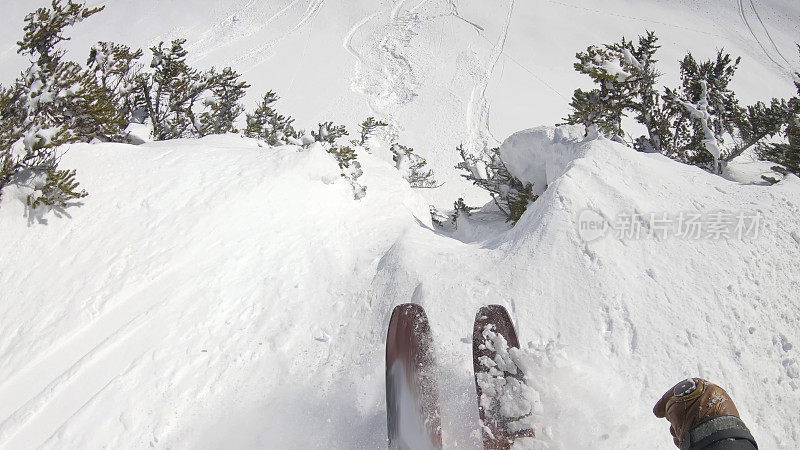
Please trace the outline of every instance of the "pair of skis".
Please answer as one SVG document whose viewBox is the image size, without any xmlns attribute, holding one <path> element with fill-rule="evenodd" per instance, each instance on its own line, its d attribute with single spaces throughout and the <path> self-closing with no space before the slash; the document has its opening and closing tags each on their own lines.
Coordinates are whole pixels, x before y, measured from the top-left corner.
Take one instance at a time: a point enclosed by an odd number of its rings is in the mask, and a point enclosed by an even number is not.
<svg viewBox="0 0 800 450">
<path fill-rule="evenodd" d="M 425 312 L 421 306 L 414 304 L 401 304 L 394 309 L 391 317 L 387 337 L 386 352 L 386 386 L 389 447 L 393 449 L 429 450 L 442 448 L 441 422 L 435 372 L 431 331 Z M 501 397 L 504 391 L 524 382 L 524 373 L 510 360 L 508 348 L 520 348 L 515 328 L 505 308 L 499 305 L 490 305 L 480 309 L 476 316 L 473 329 L 473 364 L 484 448 L 488 450 L 507 450 L 519 437 L 533 437 L 533 431 L 523 417 L 510 417 L 507 410 L 501 411 Z"/>
</svg>

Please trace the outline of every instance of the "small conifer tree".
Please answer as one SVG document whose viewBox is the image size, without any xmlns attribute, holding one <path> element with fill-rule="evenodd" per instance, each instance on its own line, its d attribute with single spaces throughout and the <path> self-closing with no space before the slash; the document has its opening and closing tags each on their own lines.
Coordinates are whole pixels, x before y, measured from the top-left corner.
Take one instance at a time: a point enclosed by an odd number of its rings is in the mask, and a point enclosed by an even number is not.
<svg viewBox="0 0 800 450">
<path fill-rule="evenodd" d="M 221 72 L 217 73 L 213 68 L 209 74 L 209 90 L 211 95 L 204 100 L 209 109 L 200 115 L 200 135 L 213 134 L 238 133 L 234 123 L 244 111 L 241 101 L 246 93 L 246 89 L 250 87 L 246 82 L 240 80 L 240 74 L 229 67 L 225 67 Z"/>
<path fill-rule="evenodd" d="M 524 183 L 510 174 L 506 166 L 500 157 L 499 148 L 494 148 L 489 151 L 489 157 L 488 161 L 467 154 L 462 144 L 457 147 L 462 160 L 455 168 L 468 172 L 461 176 L 479 187 L 489 192 L 499 210 L 506 216 L 508 221 L 516 223 L 526 210 L 529 204 L 539 197 L 533 193 L 533 186 L 529 183 Z"/>
<path fill-rule="evenodd" d="M 783 132 L 787 142 L 761 145 L 758 152 L 760 158 L 780 164 L 772 169 L 780 173 L 786 174 L 790 172 L 800 177 L 800 73 L 795 73 L 796 78 L 795 85 L 797 92 L 797 96 L 792 98 L 787 102 L 783 103 L 785 114 L 783 115 L 785 128 Z M 800 51 L 800 44 L 798 48 Z"/>
<path fill-rule="evenodd" d="M 715 171 L 714 161 L 726 156 L 730 150 L 726 145 L 726 136 L 735 136 L 738 130 L 736 125 L 743 122 L 744 112 L 729 84 L 740 62 L 740 58 L 733 59 L 721 50 L 717 54 L 716 59 L 698 63 L 690 52 L 680 63 L 681 79 L 681 88 L 677 90 L 667 89 L 665 100 L 670 102 L 673 132 L 672 143 L 666 149 L 666 155 L 687 163 L 704 166 Z M 718 150 L 706 151 L 713 146 Z"/>
<path fill-rule="evenodd" d="M 49 167 L 42 181 L 34 184 L 34 193 L 30 194 L 27 199 L 27 205 L 34 209 L 41 205 L 45 205 L 51 207 L 64 208 L 70 205 L 74 200 L 82 198 L 88 195 L 84 190 L 78 190 L 79 183 L 75 180 L 76 170 L 58 170 L 54 167 Z"/>
<path fill-rule="evenodd" d="M 370 116 L 361 123 L 360 128 L 359 139 L 351 141 L 354 145 L 362 146 L 369 151 L 369 140 L 375 136 L 382 128 L 388 127 L 388 123 L 378 120 L 371 116 Z"/>
<path fill-rule="evenodd" d="M 186 61 L 187 52 L 184 48 L 185 39 L 176 39 L 166 48 L 163 42 L 151 48 L 153 58 L 150 67 L 153 73 L 142 73 L 138 78 L 138 86 L 139 100 L 145 109 L 153 127 L 153 138 L 158 141 L 199 135 L 203 127 L 196 115 L 194 109 L 202 95 L 209 88 L 210 76 L 202 74 L 188 65 Z"/>
<path fill-rule="evenodd" d="M 476 208 L 474 207 L 467 206 L 463 198 L 458 198 L 453 205 L 454 209 L 452 214 L 450 220 L 454 228 L 457 229 L 458 227 L 458 219 L 463 216 L 469 217 Z"/>
<path fill-rule="evenodd" d="M 272 91 L 268 91 L 253 113 L 246 116 L 246 127 L 244 133 L 248 137 L 265 140 L 270 146 L 285 145 L 290 137 L 296 137 L 296 133 L 292 126 L 294 121 L 291 117 L 278 114 L 272 105 L 280 98 Z"/>
<path fill-rule="evenodd" d="M 87 61 L 87 72 L 94 74 L 105 96 L 112 99 L 118 114 L 127 122 L 143 122 L 145 115 L 143 109 L 139 109 L 142 105 L 138 104 L 136 94 L 137 79 L 142 68 L 142 64 L 138 62 L 143 53 L 141 49 L 131 50 L 128 46 L 111 42 L 98 42 L 90 51 Z"/>
<path fill-rule="evenodd" d="M 31 64 L 11 86 L 0 89 L 0 189 L 14 180 L 45 179 L 44 184 L 36 188 L 55 204 L 65 204 L 71 198 L 78 198 L 86 194 L 75 190 L 74 173 L 57 170 L 58 160 L 55 149 L 61 144 L 94 139 L 109 140 L 120 134 L 124 119 L 117 110 L 111 97 L 106 94 L 96 76 L 83 70 L 78 64 L 63 59 L 64 51 L 57 45 L 70 38 L 65 36 L 66 28 L 101 11 L 104 8 L 88 8 L 72 1 L 53 0 L 50 8 L 40 8 L 25 17 L 24 37 L 17 43 L 19 54 L 30 56 Z M 50 200 L 34 201 L 35 205 L 51 205 Z"/>
<path fill-rule="evenodd" d="M 348 146 L 340 146 L 333 144 L 327 150 L 336 160 L 341 170 L 341 176 L 346 179 L 351 186 L 355 199 L 358 200 L 362 198 L 366 195 L 366 187 L 360 184 L 357 180 L 363 173 L 360 162 L 357 160 L 357 156 L 355 150 Z"/>
<path fill-rule="evenodd" d="M 334 125 L 332 122 L 328 121 L 327 122 L 319 123 L 317 132 L 311 131 L 312 136 L 316 142 L 325 142 L 332 145 L 334 144 L 336 140 L 344 136 L 348 135 L 345 125 Z"/>
<path fill-rule="evenodd" d="M 620 42 L 598 46 L 591 46 L 576 55 L 578 60 L 574 66 L 577 71 L 590 77 L 598 87 L 588 91 L 576 89 L 571 102 L 572 112 L 564 121 L 568 124 L 581 124 L 586 127 L 588 135 L 594 136 L 601 133 L 621 142 L 626 134 L 622 128 L 622 119 L 629 113 L 633 113 L 636 120 L 646 127 L 649 135 L 637 138 L 635 144 L 638 149 L 645 151 L 661 151 L 662 142 L 668 139 L 669 131 L 663 106 L 655 84 L 660 74 L 655 67 L 656 61 L 655 54 L 658 49 L 657 38 L 653 32 L 648 32 L 635 43 L 623 37 Z"/>
<path fill-rule="evenodd" d="M 432 170 L 426 168 L 427 163 L 425 159 L 415 153 L 413 148 L 396 143 L 392 143 L 391 150 L 396 167 L 402 174 L 404 179 L 406 179 L 413 188 L 434 188 L 438 187 L 435 179 Z"/>
</svg>

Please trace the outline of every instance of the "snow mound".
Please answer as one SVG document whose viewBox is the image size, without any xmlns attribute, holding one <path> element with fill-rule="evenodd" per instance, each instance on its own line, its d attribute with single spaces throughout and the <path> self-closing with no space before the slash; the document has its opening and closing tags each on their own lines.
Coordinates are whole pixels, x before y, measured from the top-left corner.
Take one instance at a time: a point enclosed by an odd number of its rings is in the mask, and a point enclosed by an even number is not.
<svg viewBox="0 0 800 450">
<path fill-rule="evenodd" d="M 507 166 L 509 173 L 525 183 L 531 183 L 534 187 L 534 193 L 538 195 L 542 194 L 550 183 L 565 173 L 570 162 L 584 156 L 587 146 L 578 145 L 583 139 L 584 132 L 582 126 L 550 127 L 544 126 L 514 134 L 505 140 L 500 150 L 502 159 Z"/>
<path fill-rule="evenodd" d="M 800 220 L 800 179 L 790 176 L 773 186 L 739 184 L 655 154 L 645 154 L 606 139 L 584 141 L 569 130 L 544 127 L 518 132 L 505 141 L 500 151 L 512 174 L 547 189 L 497 247 L 514 283 L 509 296 L 516 299 L 517 321 L 534 333 L 534 342 L 557 341 L 571 362 L 539 372 L 545 388 L 537 387 L 557 440 L 567 448 L 638 447 L 653 440 L 663 425 L 650 416 L 648 407 L 675 381 L 694 375 L 707 378 L 728 388 L 760 444 L 768 448 L 796 448 L 800 423 L 795 412 L 800 405 L 800 380 L 797 375 L 800 314 L 796 295 L 800 282 L 796 267 L 800 252 L 797 238 Z M 569 429 L 600 430 L 597 435 L 569 435 Z M 560 422 L 569 417 L 569 426 Z"/>
</svg>

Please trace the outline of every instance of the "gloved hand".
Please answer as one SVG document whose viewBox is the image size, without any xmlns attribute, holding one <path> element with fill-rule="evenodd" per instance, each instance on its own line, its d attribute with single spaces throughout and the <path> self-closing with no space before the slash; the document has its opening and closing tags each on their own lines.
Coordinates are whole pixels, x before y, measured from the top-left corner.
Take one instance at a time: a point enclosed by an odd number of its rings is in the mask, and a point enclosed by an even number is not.
<svg viewBox="0 0 800 450">
<path fill-rule="evenodd" d="M 677 384 L 663 395 L 653 408 L 653 412 L 657 418 L 666 418 L 671 424 L 670 430 L 675 444 L 680 448 L 681 440 L 685 433 L 697 424 L 713 417 L 727 415 L 739 417 L 739 413 L 729 395 L 720 387 L 700 378 L 691 378 Z"/>
</svg>

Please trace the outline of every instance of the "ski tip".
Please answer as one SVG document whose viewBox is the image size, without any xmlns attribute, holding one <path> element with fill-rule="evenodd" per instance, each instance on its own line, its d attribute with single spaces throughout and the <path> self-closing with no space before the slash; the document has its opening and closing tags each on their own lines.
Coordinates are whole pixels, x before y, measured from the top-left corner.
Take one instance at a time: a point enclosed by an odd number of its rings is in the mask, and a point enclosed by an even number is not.
<svg viewBox="0 0 800 450">
<path fill-rule="evenodd" d="M 477 314 L 484 315 L 492 317 L 496 317 L 501 316 L 505 319 L 510 321 L 510 316 L 507 310 L 504 306 L 497 304 L 482 306 Z"/>
<path fill-rule="evenodd" d="M 393 311 L 393 315 L 397 313 L 424 313 L 424 309 L 421 305 L 414 303 L 402 303 L 404 304 L 399 304 L 394 307 Z"/>
<path fill-rule="evenodd" d="M 480 308 L 476 315 L 473 331 L 473 343 L 482 342 L 482 333 L 486 325 L 494 325 L 496 331 L 504 336 L 508 342 L 509 346 L 519 348 L 519 344 L 515 326 L 506 308 L 502 305 L 495 304 L 485 306 Z"/>
<path fill-rule="evenodd" d="M 513 324 L 513 323 L 507 310 L 504 306 L 498 304 L 494 304 L 481 307 L 476 315 L 475 322 L 483 324 L 489 323 L 498 324 L 498 323 Z"/>
<path fill-rule="evenodd" d="M 426 314 L 421 305 L 410 303 L 405 303 L 396 306 L 392 312 L 387 333 L 387 361 L 393 358 L 389 356 L 401 351 L 408 351 L 412 347 L 425 347 L 427 351 L 430 339 L 430 328 Z"/>
</svg>

